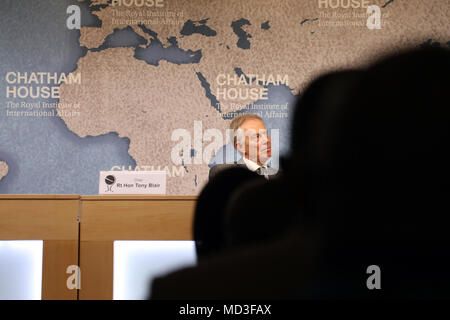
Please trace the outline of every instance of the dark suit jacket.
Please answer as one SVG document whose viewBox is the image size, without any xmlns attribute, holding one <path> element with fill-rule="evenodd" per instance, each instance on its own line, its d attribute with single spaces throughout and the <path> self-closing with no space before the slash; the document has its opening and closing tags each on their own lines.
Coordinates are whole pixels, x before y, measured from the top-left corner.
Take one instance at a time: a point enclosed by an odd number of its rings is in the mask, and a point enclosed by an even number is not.
<svg viewBox="0 0 450 320">
<path fill-rule="evenodd" d="M 211 180 L 212 176 L 213 177 L 218 173 L 226 169 L 234 167 L 240 167 L 247 168 L 247 166 L 242 158 L 236 163 L 220 164 L 219 164 L 212 167 L 209 172 L 209 179 Z M 268 169 L 269 180 L 270 179 L 274 178 L 273 177 L 278 175 L 278 171 L 277 170 L 270 167 Z"/>
</svg>

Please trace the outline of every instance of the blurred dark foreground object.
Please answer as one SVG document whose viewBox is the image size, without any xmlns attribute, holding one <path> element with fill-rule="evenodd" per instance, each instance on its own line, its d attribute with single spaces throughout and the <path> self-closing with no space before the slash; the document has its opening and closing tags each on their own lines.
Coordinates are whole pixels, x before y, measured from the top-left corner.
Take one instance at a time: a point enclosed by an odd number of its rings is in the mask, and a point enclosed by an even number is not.
<svg viewBox="0 0 450 320">
<path fill-rule="evenodd" d="M 339 102 L 328 107 L 322 104 L 307 118 L 308 128 L 304 133 L 306 141 L 294 152 L 288 164 L 287 176 L 301 177 L 298 200 L 305 218 L 279 238 L 214 257 L 196 267 L 185 269 L 155 280 L 152 289 L 154 299 L 285 299 L 324 298 L 329 299 L 358 298 L 393 299 L 402 298 L 423 299 L 450 298 L 450 252 L 449 213 L 450 185 L 450 159 L 448 149 L 450 142 L 450 111 L 448 102 L 450 61 L 449 52 L 443 49 L 422 49 L 399 54 L 380 60 L 362 74 L 360 80 L 345 97 L 339 96 Z M 367 284 L 367 268 L 374 265 L 380 268 L 381 289 L 369 290 Z"/>
</svg>

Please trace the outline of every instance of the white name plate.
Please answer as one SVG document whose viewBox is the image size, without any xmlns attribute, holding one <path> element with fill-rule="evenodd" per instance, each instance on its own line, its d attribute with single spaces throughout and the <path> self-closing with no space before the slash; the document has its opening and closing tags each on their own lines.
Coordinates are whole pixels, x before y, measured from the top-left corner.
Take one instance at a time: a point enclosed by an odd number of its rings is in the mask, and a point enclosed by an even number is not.
<svg viewBox="0 0 450 320">
<path fill-rule="evenodd" d="M 166 194 L 166 171 L 100 171 L 99 188 L 99 195 L 118 194 L 141 194 L 164 195 Z"/>
</svg>

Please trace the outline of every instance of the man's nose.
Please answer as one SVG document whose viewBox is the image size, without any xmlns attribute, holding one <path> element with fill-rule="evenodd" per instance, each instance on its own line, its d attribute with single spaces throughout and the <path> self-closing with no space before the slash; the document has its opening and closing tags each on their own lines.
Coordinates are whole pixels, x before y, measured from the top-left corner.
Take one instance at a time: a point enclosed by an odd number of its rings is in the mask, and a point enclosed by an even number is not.
<svg viewBox="0 0 450 320">
<path fill-rule="evenodd" d="M 269 143 L 270 142 L 270 138 L 269 136 L 264 134 L 265 135 L 261 135 L 260 138 L 260 143 L 265 145 Z"/>
</svg>

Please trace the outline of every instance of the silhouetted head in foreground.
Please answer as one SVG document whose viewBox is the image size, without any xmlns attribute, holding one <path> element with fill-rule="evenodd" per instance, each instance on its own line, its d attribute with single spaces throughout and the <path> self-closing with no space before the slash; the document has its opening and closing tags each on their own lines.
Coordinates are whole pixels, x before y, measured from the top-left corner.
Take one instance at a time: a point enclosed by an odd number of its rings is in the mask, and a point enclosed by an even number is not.
<svg viewBox="0 0 450 320">
<path fill-rule="evenodd" d="M 196 248 L 197 256 L 199 260 L 213 256 L 226 248 L 224 233 L 224 211 L 232 193 L 248 182 L 253 181 L 260 181 L 264 184 L 265 178 L 243 167 L 232 167 L 219 172 L 209 181 L 200 194 L 197 202 L 194 216 L 193 231 Z"/>
<path fill-rule="evenodd" d="M 302 214 L 298 222 L 303 224 L 308 223 L 315 219 L 314 208 L 309 208 L 313 190 L 310 186 L 316 181 L 316 154 L 328 149 L 330 141 L 326 136 L 333 135 L 334 126 L 337 120 L 337 116 L 350 95 L 354 92 L 363 74 L 361 70 L 345 70 L 327 73 L 318 77 L 310 83 L 302 93 L 297 103 L 292 124 L 292 134 L 289 157 L 283 159 L 285 175 L 284 174 L 286 188 L 290 191 L 288 196 L 294 201 Z M 320 131 L 315 129 L 320 127 Z"/>
<path fill-rule="evenodd" d="M 292 124 L 293 131 L 290 151 L 290 155 L 283 159 L 284 173 L 264 184 L 257 182 L 245 185 L 244 190 L 239 190 L 232 196 L 233 200 L 229 205 L 226 213 L 229 243 L 233 246 L 255 244 L 262 241 L 266 242 L 280 236 L 295 224 L 308 225 L 310 216 L 305 215 L 303 208 L 308 192 L 304 187 L 305 178 L 309 167 L 307 154 L 312 151 L 312 129 L 317 123 L 316 119 L 318 115 L 326 114 L 332 117 L 338 110 L 342 102 L 351 92 L 356 85 L 361 75 L 360 71 L 347 70 L 329 73 L 314 80 L 302 94 L 295 107 L 295 114 Z"/>
<path fill-rule="evenodd" d="M 312 194 L 310 210 L 314 212 L 318 228 L 323 234 L 322 271 L 317 274 L 325 285 L 319 295 L 368 297 L 366 296 L 432 298 L 438 296 L 450 296 L 445 274 L 449 271 L 450 245 L 448 212 L 450 212 L 450 159 L 448 149 L 450 142 L 450 110 L 448 102 L 449 87 L 450 55 L 446 50 L 430 49 L 409 52 L 386 58 L 373 65 L 365 74 L 334 120 L 324 115 L 312 136 L 316 137 L 314 145 L 319 146 L 311 158 L 314 174 L 308 186 Z M 367 290 L 366 281 L 369 276 L 366 271 L 372 264 L 381 268 L 381 290 Z"/>
</svg>

